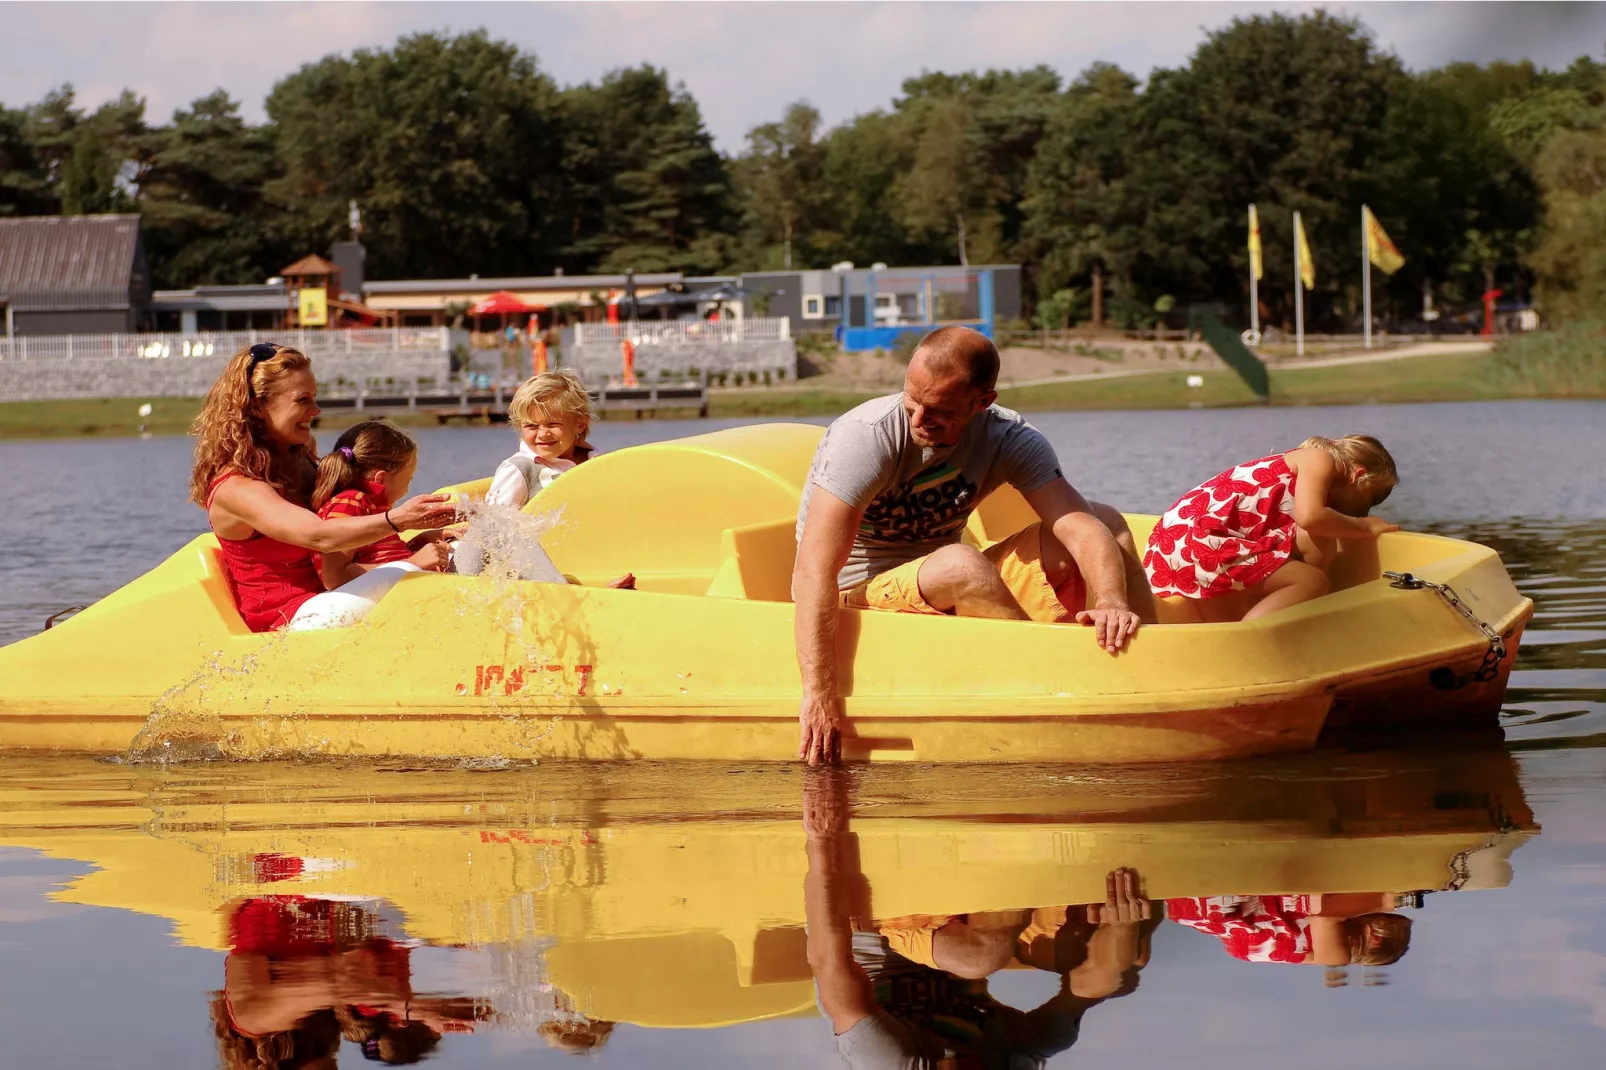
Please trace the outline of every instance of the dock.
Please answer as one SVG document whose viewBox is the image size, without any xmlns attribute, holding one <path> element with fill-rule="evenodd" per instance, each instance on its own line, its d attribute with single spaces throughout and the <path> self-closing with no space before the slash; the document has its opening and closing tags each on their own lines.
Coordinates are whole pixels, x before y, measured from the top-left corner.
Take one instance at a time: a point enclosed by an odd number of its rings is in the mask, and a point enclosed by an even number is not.
<svg viewBox="0 0 1606 1070">
<path fill-rule="evenodd" d="M 319 406 L 326 411 L 358 411 L 380 415 L 397 411 L 428 412 L 443 426 L 457 421 L 489 424 L 507 422 L 506 408 L 516 386 L 500 385 L 483 388 L 463 388 L 456 392 L 358 392 L 319 397 Z M 637 419 L 656 417 L 660 411 L 696 412 L 701 419 L 709 415 L 709 392 L 706 380 L 686 380 L 631 387 L 609 385 L 588 390 L 594 415 L 600 419 L 627 413 Z"/>
</svg>

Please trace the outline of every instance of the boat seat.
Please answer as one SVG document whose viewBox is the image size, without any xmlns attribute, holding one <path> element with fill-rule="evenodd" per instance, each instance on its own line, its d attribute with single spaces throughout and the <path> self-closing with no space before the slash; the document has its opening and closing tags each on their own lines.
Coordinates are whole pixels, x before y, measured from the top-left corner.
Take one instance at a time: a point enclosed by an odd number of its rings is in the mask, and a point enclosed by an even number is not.
<svg viewBox="0 0 1606 1070">
<path fill-rule="evenodd" d="M 240 613 L 228 585 L 220 548 L 215 544 L 215 538 L 200 543 L 196 548 L 202 575 L 199 584 L 207 602 L 216 613 L 225 631 L 230 635 L 248 635 L 252 634 Z"/>
<path fill-rule="evenodd" d="M 719 563 L 706 592 L 706 596 L 782 602 L 791 602 L 790 586 L 796 551 L 796 520 L 792 516 L 776 520 L 737 528 L 727 528 L 722 532 Z"/>
</svg>

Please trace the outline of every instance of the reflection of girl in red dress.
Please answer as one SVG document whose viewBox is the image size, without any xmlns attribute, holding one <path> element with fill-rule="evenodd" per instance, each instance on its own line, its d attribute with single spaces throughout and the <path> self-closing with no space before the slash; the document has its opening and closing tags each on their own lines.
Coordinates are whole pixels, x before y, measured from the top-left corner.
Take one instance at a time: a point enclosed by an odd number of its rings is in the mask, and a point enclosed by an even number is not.
<svg viewBox="0 0 1606 1070">
<path fill-rule="evenodd" d="M 1318 964 L 1334 967 L 1356 964 L 1378 966 L 1394 964 L 1408 949 L 1412 920 L 1394 912 L 1396 897 L 1389 893 L 1341 893 L 1322 895 L 1220 896 L 1166 900 L 1166 915 L 1173 921 L 1219 938 L 1228 954 L 1243 961 L 1291 964 Z"/>
</svg>

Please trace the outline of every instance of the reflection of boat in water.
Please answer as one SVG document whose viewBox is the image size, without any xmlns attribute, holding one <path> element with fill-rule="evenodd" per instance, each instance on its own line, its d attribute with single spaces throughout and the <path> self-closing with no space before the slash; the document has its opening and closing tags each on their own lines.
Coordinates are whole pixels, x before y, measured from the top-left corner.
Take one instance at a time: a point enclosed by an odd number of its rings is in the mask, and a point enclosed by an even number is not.
<svg viewBox="0 0 1606 1070">
<path fill-rule="evenodd" d="M 520 757 L 786 759 L 795 756 L 798 688 L 789 593 L 797 500 L 820 429 L 768 424 L 622 450 L 582 466 L 535 497 L 531 512 L 562 511 L 562 524 L 542 539 L 559 567 L 591 584 L 631 570 L 639 591 L 424 575 L 403 580 L 359 627 L 253 636 L 234 612 L 212 536 L 200 537 L 151 572 L 57 627 L 0 651 L 0 746 L 122 753 L 156 707 L 158 734 L 212 740 L 230 754 L 392 754 Z M 844 610 L 848 757 L 937 761 L 1197 760 L 1310 749 L 1328 720 L 1417 724 L 1477 720 L 1492 724 L 1531 602 L 1518 594 L 1493 550 L 1431 535 L 1395 534 L 1377 543 L 1382 566 L 1448 584 L 1507 640 L 1507 657 L 1485 665 L 1486 637 L 1428 590 L 1397 590 L 1379 577 L 1379 560 L 1339 555 L 1334 594 L 1251 623 L 1149 628 L 1122 657 L 1101 653 L 1089 628 Z M 1031 519 L 1021 497 L 1006 489 L 981 503 L 969 531 L 983 545 L 1010 535 Z M 1141 541 L 1154 518 L 1129 518 Z"/>
<path fill-rule="evenodd" d="M 193 946 L 229 950 L 228 918 L 244 901 L 277 897 L 385 903 L 410 938 L 430 944 L 539 953 L 542 975 L 591 1018 L 656 1026 L 706 1026 L 812 1011 L 814 995 L 804 948 L 805 837 L 799 815 L 802 775 L 794 771 L 696 766 L 546 767 L 490 773 L 345 765 L 129 767 L 72 759 L 12 757 L 0 761 L 0 843 L 91 863 L 96 869 L 66 883 L 57 898 L 172 918 L 176 939 Z M 1044 769 L 868 770 L 853 779 L 859 799 L 850 827 L 870 917 L 940 915 L 1101 901 L 1109 869 L 1137 868 L 1150 898 L 1461 889 L 1504 886 L 1509 853 L 1535 830 L 1507 753 L 1491 752 L 1347 756 L 1275 759 L 1239 766 L 1129 769 L 1108 777 Z"/>
</svg>

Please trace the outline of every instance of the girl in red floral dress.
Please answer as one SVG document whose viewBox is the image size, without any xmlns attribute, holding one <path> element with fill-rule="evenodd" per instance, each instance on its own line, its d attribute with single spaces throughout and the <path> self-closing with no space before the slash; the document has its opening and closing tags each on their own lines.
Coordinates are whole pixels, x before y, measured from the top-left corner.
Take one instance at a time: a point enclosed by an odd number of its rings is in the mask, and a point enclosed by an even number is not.
<svg viewBox="0 0 1606 1070">
<path fill-rule="evenodd" d="M 1313 436 L 1291 451 L 1241 463 L 1183 495 L 1154 526 L 1144 557 L 1144 566 L 1156 596 L 1186 598 L 1202 621 L 1215 622 L 1254 618 L 1319 597 L 1332 589 L 1326 570 L 1332 562 L 1338 540 L 1373 539 L 1398 527 L 1368 514 L 1399 482 L 1393 458 L 1375 437 L 1354 434 L 1337 440 Z"/>
</svg>

